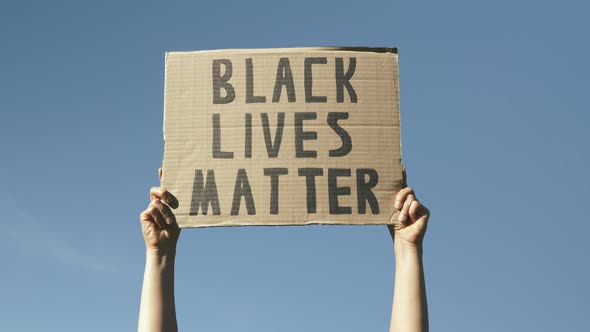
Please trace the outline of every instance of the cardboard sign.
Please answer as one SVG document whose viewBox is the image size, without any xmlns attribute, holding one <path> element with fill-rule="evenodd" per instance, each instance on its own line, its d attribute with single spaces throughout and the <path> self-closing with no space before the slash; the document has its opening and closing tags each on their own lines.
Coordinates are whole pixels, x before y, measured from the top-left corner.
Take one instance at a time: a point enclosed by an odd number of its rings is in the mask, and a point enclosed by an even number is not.
<svg viewBox="0 0 590 332">
<path fill-rule="evenodd" d="M 179 199 L 179 207 L 175 212 L 180 227 L 259 225 L 351 224 L 397 224 L 397 211 L 394 207 L 394 198 L 402 183 L 397 50 L 388 48 L 333 48 L 303 48 L 224 50 L 166 53 L 163 185 Z"/>
</svg>

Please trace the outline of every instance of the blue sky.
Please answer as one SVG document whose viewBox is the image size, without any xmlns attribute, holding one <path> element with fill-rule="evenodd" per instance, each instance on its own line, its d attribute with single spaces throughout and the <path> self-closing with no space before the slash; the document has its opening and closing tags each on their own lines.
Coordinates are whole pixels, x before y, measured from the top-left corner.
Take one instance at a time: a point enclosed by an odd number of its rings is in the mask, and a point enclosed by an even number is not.
<svg viewBox="0 0 590 332">
<path fill-rule="evenodd" d="M 4 331 L 128 331 L 136 328 L 144 260 L 144 247 L 137 215 L 148 203 L 148 189 L 157 183 L 157 169 L 162 159 L 162 117 L 165 52 L 173 50 L 339 45 L 362 46 L 392 46 L 399 47 L 403 153 L 409 181 L 433 213 L 425 244 L 425 266 L 432 331 L 580 331 L 586 329 L 590 295 L 589 227 L 584 204 L 590 196 L 588 87 L 590 47 L 587 42 L 589 5 L 582 1 L 332 1 L 254 2 L 140 1 L 1 1 L 0 6 L 0 172 L 3 186 L 0 191 L 2 271 L 0 275 L 0 320 Z M 181 331 L 387 331 L 392 296 L 394 263 L 391 241 L 385 227 L 308 226 L 187 230 L 181 233 L 177 261 L 177 311 Z"/>
</svg>

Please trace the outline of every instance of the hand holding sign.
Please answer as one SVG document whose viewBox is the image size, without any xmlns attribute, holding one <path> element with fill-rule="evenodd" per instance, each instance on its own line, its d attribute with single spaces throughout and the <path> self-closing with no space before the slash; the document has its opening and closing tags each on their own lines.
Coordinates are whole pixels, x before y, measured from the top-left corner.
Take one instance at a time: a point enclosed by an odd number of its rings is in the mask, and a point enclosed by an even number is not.
<svg viewBox="0 0 590 332">
<path fill-rule="evenodd" d="M 147 208 L 140 214 L 140 218 L 143 236 L 145 241 L 147 250 L 152 250 L 164 253 L 174 252 L 176 248 L 176 244 L 179 237 L 180 231 L 174 214 L 170 208 L 178 208 L 178 201 L 172 194 L 162 187 L 153 187 L 150 191 L 150 197 L 151 201 Z M 160 167 L 159 172 L 160 182 L 162 178 L 162 170 Z"/>
<path fill-rule="evenodd" d="M 413 188 L 407 186 L 407 177 L 405 169 L 403 169 L 403 189 L 398 192 L 395 199 L 394 207 L 400 211 L 398 218 L 401 224 L 388 226 L 396 248 L 404 245 L 417 246 L 421 246 L 426 230 L 430 214 L 429 210 L 419 202 Z"/>
</svg>

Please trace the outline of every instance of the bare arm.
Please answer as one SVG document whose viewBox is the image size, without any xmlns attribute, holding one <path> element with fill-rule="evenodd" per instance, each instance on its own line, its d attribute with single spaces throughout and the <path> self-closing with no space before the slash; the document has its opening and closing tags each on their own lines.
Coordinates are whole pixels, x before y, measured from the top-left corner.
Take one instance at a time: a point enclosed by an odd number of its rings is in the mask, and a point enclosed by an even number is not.
<svg viewBox="0 0 590 332">
<path fill-rule="evenodd" d="M 175 197 L 164 188 L 160 187 L 153 187 L 150 192 L 151 201 L 147 209 L 141 213 L 140 218 L 142 230 L 146 246 L 146 261 L 142 291 L 138 327 L 138 331 L 142 332 L 147 331 L 177 331 L 177 326 L 174 296 L 174 264 L 176 252 L 176 246 L 180 231 L 170 207 L 176 208 L 178 203 Z"/>
<path fill-rule="evenodd" d="M 174 296 L 174 259 L 175 254 L 161 254 L 157 252 L 149 253 L 146 254 L 146 262 L 141 299 L 138 327 L 138 331 L 177 331 L 177 327 Z"/>
<path fill-rule="evenodd" d="M 400 210 L 399 220 L 404 224 L 399 227 L 389 226 L 394 243 L 394 248 L 396 264 L 394 294 L 390 332 L 424 332 L 429 330 L 427 303 L 424 274 L 422 260 L 422 244 L 429 217 L 429 211 L 416 198 L 412 188 L 407 187 L 401 190 L 396 197 L 395 207 Z"/>
</svg>

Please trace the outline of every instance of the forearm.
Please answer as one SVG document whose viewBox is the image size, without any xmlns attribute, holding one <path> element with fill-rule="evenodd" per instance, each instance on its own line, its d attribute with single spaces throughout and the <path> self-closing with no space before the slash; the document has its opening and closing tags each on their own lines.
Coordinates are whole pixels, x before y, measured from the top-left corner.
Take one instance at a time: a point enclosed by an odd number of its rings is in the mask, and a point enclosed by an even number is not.
<svg viewBox="0 0 590 332">
<path fill-rule="evenodd" d="M 175 253 L 169 253 L 165 254 L 155 251 L 146 251 L 146 263 L 142 291 L 138 327 L 138 331 L 142 332 L 163 331 L 177 331 L 174 294 L 174 269 Z"/>
<path fill-rule="evenodd" d="M 395 246 L 396 267 L 393 305 L 390 332 L 421 332 L 428 331 L 428 316 L 425 284 L 422 260 L 422 245 L 413 245 L 401 244 Z"/>
</svg>

